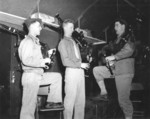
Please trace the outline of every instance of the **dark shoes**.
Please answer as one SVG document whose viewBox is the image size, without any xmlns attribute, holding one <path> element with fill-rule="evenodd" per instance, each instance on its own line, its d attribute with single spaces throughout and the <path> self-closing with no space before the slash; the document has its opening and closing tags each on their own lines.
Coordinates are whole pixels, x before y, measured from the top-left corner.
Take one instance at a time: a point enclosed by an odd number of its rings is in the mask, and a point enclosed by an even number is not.
<svg viewBox="0 0 150 119">
<path fill-rule="evenodd" d="M 99 95 L 93 98 L 93 100 L 94 100 L 97 101 L 95 100 L 99 101 L 101 100 L 102 101 L 109 101 L 108 95 L 106 94 L 104 95 Z"/>
<path fill-rule="evenodd" d="M 48 102 L 47 103 L 45 107 L 46 108 L 50 108 L 54 109 L 59 108 L 64 108 L 63 104 L 62 103 L 58 103 Z"/>
</svg>

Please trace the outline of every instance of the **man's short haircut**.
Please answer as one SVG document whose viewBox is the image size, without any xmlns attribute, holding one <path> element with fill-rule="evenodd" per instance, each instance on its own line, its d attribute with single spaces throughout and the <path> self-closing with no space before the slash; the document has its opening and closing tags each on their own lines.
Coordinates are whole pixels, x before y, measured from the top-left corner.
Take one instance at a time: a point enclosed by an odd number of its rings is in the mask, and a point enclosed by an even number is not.
<svg viewBox="0 0 150 119">
<path fill-rule="evenodd" d="M 43 24 L 41 19 L 39 18 L 29 18 L 25 20 L 25 24 L 28 29 L 30 25 L 36 22 L 39 22 L 42 28 L 43 26 Z"/>
<path fill-rule="evenodd" d="M 118 18 L 114 21 L 116 22 L 120 22 L 123 26 L 123 23 L 127 28 L 128 24 L 127 21 L 121 18 Z"/>
<path fill-rule="evenodd" d="M 129 27 L 128 23 L 125 19 L 121 18 L 117 18 L 115 21 L 115 23 L 118 22 L 122 25 L 125 25 L 125 33 L 126 35 L 129 31 Z"/>
<path fill-rule="evenodd" d="M 64 19 L 63 26 L 63 27 L 69 23 L 75 24 L 73 23 L 75 22 L 71 19 L 66 19 L 65 21 Z"/>
</svg>

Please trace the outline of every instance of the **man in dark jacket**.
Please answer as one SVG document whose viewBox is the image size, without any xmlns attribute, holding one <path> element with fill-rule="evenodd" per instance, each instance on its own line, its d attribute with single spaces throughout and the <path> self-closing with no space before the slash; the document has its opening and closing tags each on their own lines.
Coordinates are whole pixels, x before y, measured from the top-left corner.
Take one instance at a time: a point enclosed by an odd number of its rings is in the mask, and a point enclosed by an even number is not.
<svg viewBox="0 0 150 119">
<path fill-rule="evenodd" d="M 130 97 L 130 88 L 131 84 L 134 74 L 134 59 L 133 55 L 135 48 L 134 41 L 134 37 L 131 36 L 134 36 L 128 33 L 130 32 L 127 32 L 127 23 L 126 21 L 122 19 L 119 19 L 115 21 L 114 28 L 116 32 L 117 38 L 114 42 L 111 43 L 104 47 L 102 52 L 107 50 L 111 51 L 112 55 L 105 58 L 108 65 L 106 66 L 98 66 L 93 69 L 93 73 L 99 86 L 101 90 L 101 91 L 100 95 L 103 96 L 103 95 L 107 95 L 107 92 L 104 83 L 104 78 L 110 78 L 112 75 L 110 71 L 111 70 L 115 78 L 116 86 L 118 94 L 118 99 L 120 106 L 122 109 L 124 113 L 125 117 L 125 119 L 132 119 L 133 111 L 133 107 L 129 97 Z"/>
</svg>

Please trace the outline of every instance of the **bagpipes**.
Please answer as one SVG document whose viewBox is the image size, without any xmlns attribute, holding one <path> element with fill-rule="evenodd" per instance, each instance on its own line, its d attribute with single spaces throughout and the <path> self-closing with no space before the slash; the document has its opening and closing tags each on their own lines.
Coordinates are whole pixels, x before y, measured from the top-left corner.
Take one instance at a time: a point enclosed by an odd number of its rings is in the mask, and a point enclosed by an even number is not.
<svg viewBox="0 0 150 119">
<path fill-rule="evenodd" d="M 43 58 L 50 58 L 51 59 L 51 63 L 49 64 L 45 64 L 47 65 L 46 69 L 49 69 L 52 65 L 54 62 L 54 57 L 56 53 L 56 49 L 51 49 L 51 51 L 48 45 L 48 44 L 41 42 L 40 41 L 41 46 L 41 50 Z"/>
<path fill-rule="evenodd" d="M 131 41 L 132 43 L 132 37 L 133 37 L 132 35 L 128 33 L 128 34 L 125 35 L 121 37 L 121 38 L 114 41 L 108 42 L 110 43 L 104 46 L 99 54 L 99 57 L 101 61 L 101 64 L 107 67 L 109 70 L 112 76 L 113 74 L 113 70 L 115 67 L 115 62 L 117 61 L 113 60 L 109 61 L 110 60 L 106 60 L 106 57 L 110 56 L 117 53 L 118 52 L 123 48 L 128 41 L 130 42 Z"/>
<path fill-rule="evenodd" d="M 72 33 L 72 37 L 79 46 L 80 48 L 87 47 L 88 44 L 84 38 L 85 38 L 83 32 L 82 31 L 78 32 L 76 30 Z"/>
<path fill-rule="evenodd" d="M 106 66 L 109 70 L 111 74 L 112 75 L 113 75 L 113 71 L 112 71 L 114 68 L 115 61 L 110 61 L 106 60 L 106 57 L 111 55 L 105 55 L 108 53 L 102 53 L 102 51 L 99 55 L 101 64 L 102 65 Z"/>
</svg>

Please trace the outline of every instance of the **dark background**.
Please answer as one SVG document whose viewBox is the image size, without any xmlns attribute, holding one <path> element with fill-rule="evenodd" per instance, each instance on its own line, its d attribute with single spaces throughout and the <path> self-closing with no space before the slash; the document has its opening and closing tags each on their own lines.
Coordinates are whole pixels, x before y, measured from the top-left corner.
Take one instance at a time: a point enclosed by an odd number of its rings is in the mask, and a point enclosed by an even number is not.
<svg viewBox="0 0 150 119">
<path fill-rule="evenodd" d="M 146 94 L 148 98 L 146 102 L 147 104 L 145 108 L 148 109 L 150 108 L 150 104 L 148 100 L 150 99 L 149 93 L 150 89 L 150 53 L 149 49 L 150 43 L 150 19 L 150 0 L 40 0 L 0 0 L 0 11 L 8 13 L 22 17 L 27 18 L 33 13 L 38 11 L 53 16 L 59 14 L 62 19 L 70 18 L 74 20 L 76 26 L 81 28 L 90 30 L 93 37 L 103 40 L 107 42 L 112 40 L 113 28 L 113 23 L 116 18 L 121 16 L 122 18 L 126 19 L 131 26 L 134 32 L 137 42 L 137 50 L 136 63 L 135 67 L 136 69 L 135 76 L 132 82 L 139 82 L 143 84 L 147 92 Z M 17 54 L 17 50 L 19 42 L 24 37 L 13 33 L 7 29 L 3 29 L 1 25 L 0 26 L 0 87 L 0 114 L 8 112 L 13 115 L 17 115 L 19 113 L 21 101 L 21 74 L 20 63 Z M 56 31 L 49 29 L 43 29 L 40 37 L 41 41 L 48 44 L 52 48 L 56 48 L 60 39 L 60 34 Z M 99 93 L 95 80 L 92 76 L 86 79 L 86 92 L 87 96 Z M 58 51 L 55 58 L 55 62 L 50 70 L 52 71 L 64 72 L 61 62 Z M 0 14 L 0 24 L 3 24 L 13 27 L 18 30 L 22 31 L 22 26 L 19 24 L 10 20 L 12 22 L 3 21 Z M 97 52 L 101 49 L 102 45 L 96 45 L 92 46 L 94 50 L 93 53 L 96 58 L 97 56 Z M 39 4 L 39 9 L 37 8 Z"/>
</svg>

